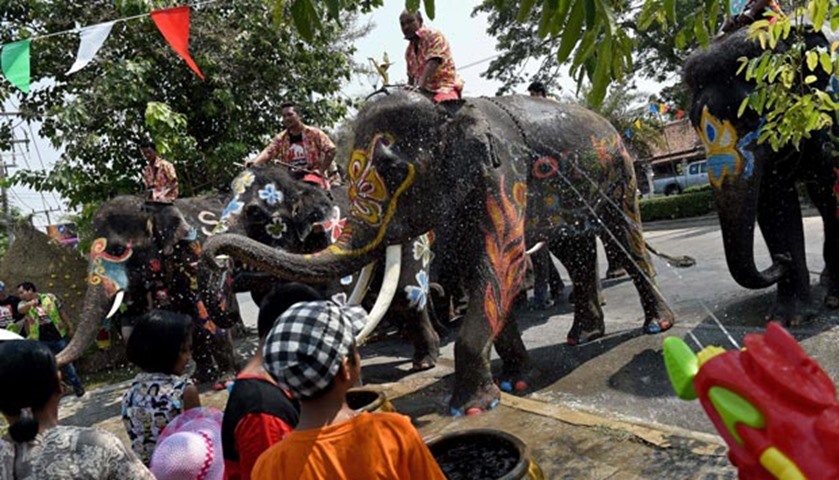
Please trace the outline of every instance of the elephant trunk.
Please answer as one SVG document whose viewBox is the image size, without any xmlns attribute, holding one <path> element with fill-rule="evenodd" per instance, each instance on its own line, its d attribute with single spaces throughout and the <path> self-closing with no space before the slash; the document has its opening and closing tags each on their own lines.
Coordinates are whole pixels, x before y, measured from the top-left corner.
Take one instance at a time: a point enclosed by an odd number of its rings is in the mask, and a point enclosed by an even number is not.
<svg viewBox="0 0 839 480">
<path fill-rule="evenodd" d="M 334 246 L 313 254 L 296 254 L 277 249 L 242 235 L 226 233 L 212 236 L 205 242 L 202 261 L 218 266 L 216 256 L 227 255 L 257 270 L 272 274 L 288 280 L 315 283 L 323 283 L 356 272 L 381 255 L 380 249 L 360 250 L 361 251 L 343 250 Z"/>
<path fill-rule="evenodd" d="M 60 367 L 76 360 L 81 356 L 94 339 L 101 323 L 108 313 L 111 297 L 107 294 L 102 284 L 97 285 L 89 285 L 85 295 L 80 321 L 72 338 L 67 347 L 56 356 L 56 361 Z"/>
<path fill-rule="evenodd" d="M 777 283 L 784 274 L 785 268 L 783 259 L 773 257 L 771 266 L 761 271 L 756 267 L 754 253 L 754 233 L 756 216 L 759 203 L 760 186 L 763 169 L 762 162 L 755 162 L 753 170 L 747 178 L 738 178 L 731 181 L 722 181 L 720 186 L 714 185 L 716 206 L 719 216 L 727 264 L 731 274 L 737 283 L 746 288 L 753 289 L 765 288 Z"/>
</svg>

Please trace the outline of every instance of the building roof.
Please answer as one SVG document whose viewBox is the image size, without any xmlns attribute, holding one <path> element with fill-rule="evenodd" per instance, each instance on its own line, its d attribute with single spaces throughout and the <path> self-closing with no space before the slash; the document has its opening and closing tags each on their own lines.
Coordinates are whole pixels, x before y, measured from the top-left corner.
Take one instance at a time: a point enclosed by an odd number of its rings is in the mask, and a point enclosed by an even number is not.
<svg viewBox="0 0 839 480">
<path fill-rule="evenodd" d="M 701 141 L 690 123 L 688 118 L 667 123 L 663 128 L 661 142 L 650 146 L 652 156 L 644 160 L 655 163 L 659 161 L 669 161 L 692 157 L 699 154 L 704 154 L 704 148 Z"/>
</svg>

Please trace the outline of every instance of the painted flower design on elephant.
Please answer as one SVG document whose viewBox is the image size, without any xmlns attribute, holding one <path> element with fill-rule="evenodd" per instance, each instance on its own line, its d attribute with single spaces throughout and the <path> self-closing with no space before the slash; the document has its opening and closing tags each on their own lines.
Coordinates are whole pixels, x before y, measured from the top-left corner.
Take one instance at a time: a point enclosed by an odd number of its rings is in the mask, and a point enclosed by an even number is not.
<svg viewBox="0 0 839 480">
<path fill-rule="evenodd" d="M 375 149 L 380 143 L 385 146 L 392 144 L 392 137 L 387 134 L 377 134 L 372 139 L 366 151 L 359 149 L 353 152 L 348 169 L 349 182 L 348 197 L 351 203 L 351 213 L 370 225 L 380 225 L 382 221 L 383 204 L 388 200 L 389 194 L 382 178 L 372 162 Z"/>
<path fill-rule="evenodd" d="M 247 170 L 240 174 L 233 180 L 231 185 L 233 193 L 237 196 L 243 193 L 252 185 L 255 180 L 255 175 L 251 171 Z"/>
<path fill-rule="evenodd" d="M 284 195 L 282 191 L 276 189 L 275 183 L 268 183 L 264 188 L 259 190 L 258 193 L 259 198 L 264 200 L 268 205 L 273 206 L 279 203 L 282 203 L 284 199 Z"/>
<path fill-rule="evenodd" d="M 127 244 L 122 254 L 118 255 L 112 255 L 106 252 L 107 244 L 107 238 L 97 238 L 92 242 L 90 253 L 90 264 L 88 280 L 90 285 L 102 285 L 108 295 L 112 296 L 119 291 L 127 288 L 128 284 L 126 269 L 124 264 L 133 254 L 131 241 Z"/>
<path fill-rule="evenodd" d="M 616 147 L 618 142 L 620 141 L 619 136 L 610 136 L 599 138 L 592 136 L 591 140 L 594 151 L 601 167 L 606 169 L 613 160 L 613 155 L 612 150 Z"/>
<path fill-rule="evenodd" d="M 287 230 L 287 225 L 281 218 L 275 217 L 265 226 L 265 230 L 268 235 L 275 239 L 281 239 L 283 235 Z"/>
<path fill-rule="evenodd" d="M 744 172 L 744 163 L 740 154 L 737 149 L 738 143 L 738 137 L 734 126 L 727 120 L 722 121 L 713 116 L 706 106 L 703 110 L 699 127 L 697 131 L 704 144 L 708 161 L 707 165 L 709 181 L 715 189 L 721 189 L 726 179 L 734 180 Z M 749 169 L 749 176 L 752 170 Z"/>
<path fill-rule="evenodd" d="M 343 232 L 346 222 L 346 218 L 342 218 L 340 208 L 337 206 L 333 206 L 331 216 L 326 220 L 322 222 L 318 222 L 314 225 L 319 225 L 323 228 L 324 232 L 328 234 L 330 239 L 330 243 L 333 244 L 338 240 Z"/>
<path fill-rule="evenodd" d="M 238 196 L 232 199 L 225 208 L 222 213 L 221 221 L 223 221 L 232 215 L 236 215 L 242 211 L 244 203 L 239 201 Z"/>
<path fill-rule="evenodd" d="M 549 156 L 543 156 L 535 161 L 532 168 L 532 174 L 534 178 L 540 179 L 544 179 L 552 177 L 558 172 L 559 168 L 557 160 Z"/>
<path fill-rule="evenodd" d="M 419 311 L 423 310 L 426 306 L 429 287 L 429 280 L 426 271 L 421 270 L 414 276 L 417 281 L 417 285 L 409 285 L 404 288 L 409 302 L 409 307 L 415 308 Z"/>
<path fill-rule="evenodd" d="M 422 259 L 422 264 L 424 268 L 428 266 L 435 256 L 431 248 L 434 240 L 434 236 L 433 232 L 429 232 L 416 238 L 413 247 L 413 258 L 418 261 Z"/>
</svg>

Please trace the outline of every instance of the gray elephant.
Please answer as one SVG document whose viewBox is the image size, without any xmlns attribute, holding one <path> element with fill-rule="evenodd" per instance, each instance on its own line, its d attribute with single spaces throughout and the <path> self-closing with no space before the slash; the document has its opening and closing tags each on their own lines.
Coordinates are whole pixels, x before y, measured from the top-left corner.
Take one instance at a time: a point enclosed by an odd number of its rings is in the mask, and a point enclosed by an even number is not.
<svg viewBox="0 0 839 480">
<path fill-rule="evenodd" d="M 278 166 L 250 167 L 237 176 L 231 184 L 232 197 L 225 208 L 214 233 L 234 233 L 246 236 L 272 248 L 300 254 L 310 254 L 327 248 L 341 237 L 349 210 L 348 193 L 346 187 L 334 187 L 328 192 L 307 182 L 296 180 L 289 175 L 286 168 Z M 429 318 L 429 269 L 432 257 L 431 248 L 433 236 L 425 234 L 409 241 L 414 247 L 402 253 L 399 270 L 391 270 L 391 278 L 384 282 L 382 269 L 365 268 L 361 273 L 352 272 L 321 287 L 328 296 L 353 291 L 345 301 L 360 302 L 366 297 L 376 322 L 385 312 L 388 317 L 402 324 L 405 332 L 414 345 L 413 370 L 421 370 L 433 367 L 439 354 L 440 339 Z M 236 268 L 237 273 L 235 281 L 237 291 L 245 283 L 256 296 L 256 301 L 281 279 L 247 268 Z M 203 281 L 209 284 L 219 284 L 220 280 L 214 279 L 212 271 L 201 275 Z M 376 286 L 390 294 L 366 294 L 371 282 Z M 206 303 L 211 313 L 220 308 L 211 300 Z"/>
<path fill-rule="evenodd" d="M 625 265 L 639 291 L 645 315 L 642 331 L 655 334 L 671 327 L 675 318 L 657 290 L 646 254 L 640 226 L 632 161 L 620 141 L 620 136 L 606 120 L 580 106 L 521 96 L 471 99 L 437 105 L 421 94 L 399 91 L 376 97 L 362 108 L 355 123 L 354 150 L 348 164 L 350 214 L 338 242 L 316 253 L 300 255 L 275 250 L 245 237 L 228 234 L 216 235 L 205 243 L 204 261 L 213 262 L 216 255 L 227 254 L 284 278 L 307 280 L 340 277 L 363 267 L 375 259 L 398 254 L 402 243 L 433 229 L 444 268 L 468 289 L 469 305 L 455 347 L 455 376 L 450 406 L 454 414 L 478 412 L 494 407 L 501 397 L 490 372 L 489 353 L 493 343 L 504 363 L 502 379 L 515 385 L 532 370 L 511 308 L 524 276 L 525 244 L 546 240 L 554 241 L 575 285 L 575 319 L 567 338 L 573 343 L 589 341 L 606 333 L 597 292 L 595 236 L 599 234 L 625 254 Z"/>
<path fill-rule="evenodd" d="M 152 308 L 167 309 L 190 315 L 196 323 L 193 349 L 197 367 L 195 377 L 200 381 L 213 381 L 221 372 L 234 370 L 231 345 L 228 336 L 217 329 L 231 326 L 240 319 L 233 292 L 213 291 L 212 296 L 223 295 L 227 300 L 219 313 L 211 319 L 207 314 L 203 299 L 207 294 L 198 291 L 197 268 L 202 245 L 224 205 L 225 195 L 177 199 L 173 204 L 149 203 L 137 196 L 120 196 L 105 202 L 96 212 L 93 219 L 93 241 L 91 245 L 87 288 L 76 334 L 66 349 L 57 356 L 60 363 L 70 362 L 79 356 L 94 337 L 103 320 L 122 310 L 121 316 L 126 322 Z"/>
<path fill-rule="evenodd" d="M 839 308 L 839 161 L 835 149 L 835 135 L 839 134 L 838 126 L 815 132 L 796 148 L 789 144 L 776 153 L 767 143 L 757 142 L 765 121 L 750 108 L 741 117 L 737 112 L 743 100 L 753 91 L 754 85 L 737 74 L 743 58 L 755 58 L 764 52 L 760 44 L 747 38 L 748 32 L 743 29 L 717 39 L 708 48 L 694 52 L 684 65 L 683 77 L 693 96 L 690 119 L 707 149 L 709 180 L 713 188 L 728 268 L 736 282 L 747 288 L 765 288 L 777 283 L 777 299 L 767 318 L 790 326 L 799 324 L 815 313 L 810 296 L 810 274 L 807 266 L 801 212 L 796 183 L 804 183 L 810 198 L 819 211 L 824 227 L 823 254 L 826 267 L 822 275 L 827 287 L 824 303 L 827 308 Z M 759 225 L 772 259 L 772 265 L 762 271 L 757 268 L 753 251 L 755 218 Z M 819 33 L 805 30 L 804 37 L 807 48 L 830 49 L 830 43 Z M 828 76 L 819 69 L 814 74 L 816 79 L 807 89 L 827 87 Z M 777 49 L 790 48 L 783 40 Z"/>
</svg>

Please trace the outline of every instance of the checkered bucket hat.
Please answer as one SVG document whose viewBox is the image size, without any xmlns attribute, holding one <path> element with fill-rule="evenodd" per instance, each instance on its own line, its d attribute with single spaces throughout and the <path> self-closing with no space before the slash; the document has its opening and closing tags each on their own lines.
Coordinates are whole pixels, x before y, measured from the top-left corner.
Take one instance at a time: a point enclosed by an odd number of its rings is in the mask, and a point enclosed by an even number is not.
<svg viewBox="0 0 839 480">
<path fill-rule="evenodd" d="M 344 357 L 348 355 L 356 336 L 362 329 L 367 321 L 367 312 L 359 305 L 339 305 L 332 301 L 298 302 L 282 314 L 266 338 L 263 352 L 265 368 L 276 380 L 280 386 L 286 389 L 298 398 L 310 397 L 328 386 L 338 371 Z"/>
</svg>

